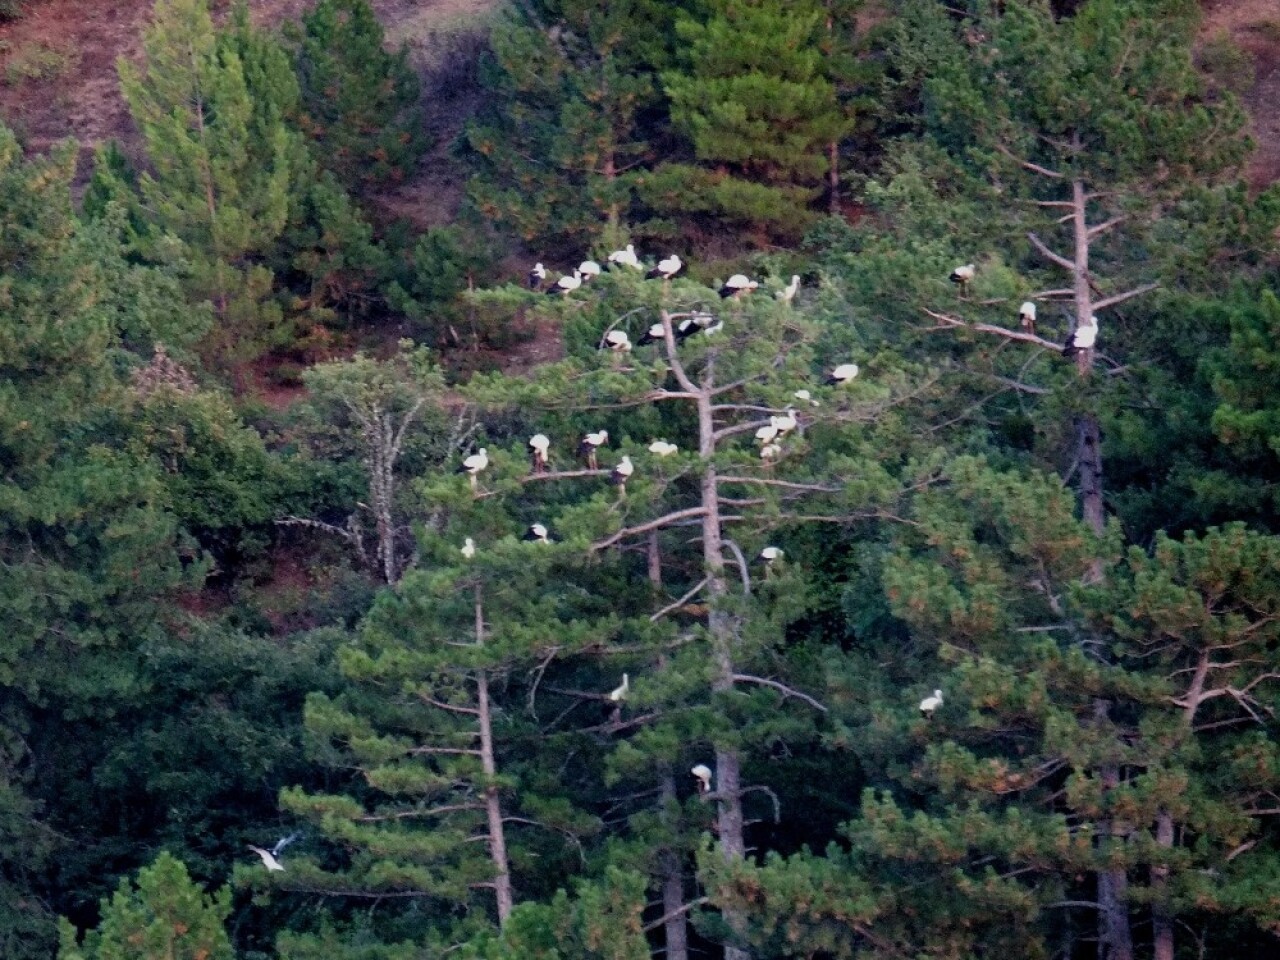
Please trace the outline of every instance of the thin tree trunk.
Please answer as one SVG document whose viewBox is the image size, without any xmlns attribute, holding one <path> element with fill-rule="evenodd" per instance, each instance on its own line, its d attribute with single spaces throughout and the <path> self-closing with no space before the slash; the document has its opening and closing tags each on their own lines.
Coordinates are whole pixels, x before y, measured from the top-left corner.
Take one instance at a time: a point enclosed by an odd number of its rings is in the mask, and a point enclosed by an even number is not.
<svg viewBox="0 0 1280 960">
<path fill-rule="evenodd" d="M 1095 533 L 1101 535 L 1106 527 L 1103 500 L 1103 468 L 1100 445 L 1100 429 L 1096 416 L 1086 413 L 1077 422 L 1079 485 L 1083 519 Z M 1089 274 L 1090 246 L 1085 183 L 1075 179 L 1072 183 L 1072 209 L 1074 240 L 1073 294 L 1077 328 L 1092 316 L 1092 293 Z M 1093 370 L 1094 350 L 1081 350 L 1076 356 L 1077 371 L 1081 380 L 1088 380 Z M 1092 573 L 1095 578 L 1101 575 L 1101 560 L 1095 562 Z"/>
<path fill-rule="evenodd" d="M 687 910 L 681 909 L 685 906 L 683 876 L 680 857 L 676 849 L 669 846 L 660 853 L 660 866 L 662 881 L 662 906 L 664 918 L 665 960 L 688 960 Z M 677 799 L 674 773 L 670 765 L 664 765 L 662 770 L 661 799 L 665 816 L 676 805 Z M 667 823 L 670 830 L 673 824 Z"/>
<path fill-rule="evenodd" d="M 1098 952 L 1099 960 L 1133 960 L 1133 944 L 1127 906 L 1125 899 L 1128 883 L 1124 868 L 1110 869 L 1099 869 L 1097 879 L 1098 921 L 1099 929 Z M 1113 844 L 1124 842 L 1123 838 L 1115 836 L 1113 821 L 1105 818 L 1099 821 L 1097 828 L 1100 855 L 1105 856 Z M 1120 771 L 1116 765 L 1106 763 L 1099 770 L 1104 796 L 1119 787 Z M 1108 701 L 1099 699 L 1094 702 L 1095 719 L 1100 723 L 1106 721 L 1110 705 Z"/>
<path fill-rule="evenodd" d="M 1097 880 L 1099 911 L 1099 960 L 1133 960 L 1133 943 L 1125 897 L 1128 882 L 1124 868 L 1100 870 Z M 1081 415 L 1076 425 L 1078 448 L 1079 490 L 1083 520 L 1095 534 L 1102 535 L 1105 529 L 1105 516 L 1103 500 L 1103 468 L 1100 443 L 1101 434 L 1097 417 L 1090 412 Z M 1077 328 L 1092 316 L 1092 295 L 1089 272 L 1090 250 L 1086 188 L 1083 180 L 1072 180 L 1072 216 L 1074 243 L 1073 293 Z M 1080 380 L 1086 380 L 1091 376 L 1094 357 L 1090 348 L 1075 355 Z M 1120 786 L 1120 769 L 1108 764 L 1099 771 L 1104 788 L 1108 792 Z M 1107 845 L 1121 841 L 1112 835 L 1112 823 L 1104 820 L 1099 826 L 1100 843 Z M 1097 700 L 1094 705 L 1096 719 L 1106 721 L 1110 705 L 1106 700 Z M 1103 561 L 1099 557 L 1091 565 L 1089 576 L 1094 582 L 1102 578 Z M 1074 141 L 1078 150 L 1081 142 L 1077 133 Z"/>
<path fill-rule="evenodd" d="M 733 625 L 728 614 L 717 607 L 717 601 L 726 594 L 717 475 L 712 459 L 715 452 L 714 424 L 712 406 L 712 362 L 709 358 L 706 381 L 697 398 L 699 426 L 699 451 L 704 464 L 701 482 L 703 552 L 708 578 L 708 595 L 711 605 L 708 623 L 715 668 L 712 690 L 717 694 L 733 689 L 735 672 L 732 657 Z M 715 791 L 718 801 L 718 831 L 721 850 L 726 862 L 732 863 L 745 857 L 744 819 L 741 805 L 740 756 L 735 749 L 719 746 L 715 752 L 716 768 Z M 723 909 L 723 915 L 731 930 L 740 938 L 745 932 L 745 918 L 739 910 Z M 747 960 L 749 954 L 738 946 L 725 945 L 725 960 Z"/>
<path fill-rule="evenodd" d="M 505 924 L 513 909 L 513 896 L 499 792 L 495 784 L 496 768 L 491 721 L 492 713 L 490 704 L 487 672 L 482 668 L 477 674 L 480 744 L 482 770 L 488 782 L 484 791 L 490 851 L 495 870 L 493 885 L 495 891 L 497 912 L 500 926 Z M 475 591 L 475 628 L 477 646 L 484 646 L 484 625 L 481 587 L 477 585 Z"/>
<path fill-rule="evenodd" d="M 688 960 L 687 910 L 681 909 L 685 906 L 682 863 L 678 849 L 673 845 L 668 845 L 659 854 L 659 872 L 661 878 L 666 960 Z M 672 836 L 676 833 L 678 815 L 673 813 L 678 803 L 674 770 L 669 763 L 661 766 L 660 783 L 660 797 L 664 825 Z M 648 544 L 648 578 L 656 594 L 662 589 L 662 567 L 658 532 L 655 528 L 650 534 Z M 659 670 L 666 670 L 668 666 L 664 655 L 659 657 Z"/>
<path fill-rule="evenodd" d="M 1168 901 L 1168 885 L 1169 869 L 1167 865 L 1161 864 L 1151 869 L 1153 936 L 1153 960 L 1174 960 L 1174 939 L 1171 913 Z M 1164 850 L 1172 848 L 1174 840 L 1174 827 L 1172 815 L 1166 810 L 1161 809 L 1157 815 L 1156 836 L 1157 845 Z"/>
</svg>

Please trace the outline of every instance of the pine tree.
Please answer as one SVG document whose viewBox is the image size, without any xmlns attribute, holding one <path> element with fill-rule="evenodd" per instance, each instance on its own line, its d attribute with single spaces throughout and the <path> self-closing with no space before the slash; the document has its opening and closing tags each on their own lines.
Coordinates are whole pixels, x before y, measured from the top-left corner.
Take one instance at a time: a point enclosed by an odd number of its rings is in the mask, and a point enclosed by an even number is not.
<svg viewBox="0 0 1280 960">
<path fill-rule="evenodd" d="M 772 0 L 707 2 L 705 19 L 683 16 L 676 25 L 681 51 L 679 66 L 662 73 L 663 85 L 670 100 L 672 128 L 689 143 L 696 162 L 663 164 L 644 180 L 644 198 L 659 211 L 749 225 L 762 233 L 796 239 L 814 219 L 810 209 L 831 169 L 830 145 L 839 141 L 850 127 L 826 71 L 821 42 L 827 30 L 827 11 L 819 0 L 785 4 Z"/>
<path fill-rule="evenodd" d="M 315 154 L 324 168 L 334 173 L 345 188 L 358 194 L 385 182 L 400 182 L 411 172 L 425 146 L 418 79 L 409 65 L 405 46 L 393 53 L 386 51 L 384 30 L 367 0 L 321 0 L 301 18 L 301 27 L 290 32 L 301 96 L 294 121 L 316 148 Z"/>
<path fill-rule="evenodd" d="M 113 231 L 77 222 L 71 203 L 76 150 L 66 143 L 45 158 L 25 160 L 11 131 L 0 125 L 0 444 L 6 479 L 0 503 L 0 609 L 5 610 L 5 630 L 0 645 L 0 863 L 0 950 L 15 957 L 39 954 L 53 926 L 43 907 L 41 860 L 58 845 L 59 834 L 45 826 L 31 772 L 55 762 L 68 734 L 64 724 L 129 695 L 138 680 L 124 652 L 155 635 L 162 599 L 181 582 L 175 530 L 154 465 L 128 447 L 131 402 L 118 371 L 120 326 L 143 325 L 150 312 L 171 313 L 181 308 L 141 272 L 131 273 Z"/>
<path fill-rule="evenodd" d="M 513 233 L 526 243 L 562 245 L 577 250 L 620 239 L 619 228 L 633 218 L 633 184 L 628 172 L 648 162 L 653 136 L 645 134 L 658 100 L 655 66 L 671 39 L 674 16 L 681 4 L 636 0 L 602 5 L 581 0 L 523 0 L 493 29 L 484 77 L 492 107 L 482 119 L 469 127 L 466 137 L 475 173 L 469 184 L 470 200 L 484 218 Z"/>
<path fill-rule="evenodd" d="M 298 87 L 283 50 L 249 26 L 244 7 L 237 13 L 231 30 L 220 35 L 214 29 L 205 0 L 157 0 L 155 19 L 144 38 L 145 62 L 141 68 L 122 58 L 118 67 L 125 98 L 143 136 L 149 168 L 139 180 L 147 215 L 164 234 L 178 237 L 189 271 L 186 283 L 193 302 L 211 301 L 216 323 L 207 343 L 214 354 L 226 362 L 254 358 L 281 336 L 283 321 L 282 309 L 272 301 L 273 275 L 257 261 L 275 245 L 287 222 L 299 145 L 283 120 L 297 102 Z M 148 255 L 164 260 L 164 250 L 152 248 Z"/>
<path fill-rule="evenodd" d="M 82 943 L 77 943 L 74 928 L 63 920 L 58 960 L 233 960 L 234 955 L 224 925 L 231 912 L 231 893 L 227 887 L 211 897 L 192 881 L 184 864 L 169 854 L 163 852 L 153 865 L 140 871 L 135 885 L 124 879 L 114 896 L 102 904 L 102 921 L 96 929 L 88 932 Z"/>
</svg>

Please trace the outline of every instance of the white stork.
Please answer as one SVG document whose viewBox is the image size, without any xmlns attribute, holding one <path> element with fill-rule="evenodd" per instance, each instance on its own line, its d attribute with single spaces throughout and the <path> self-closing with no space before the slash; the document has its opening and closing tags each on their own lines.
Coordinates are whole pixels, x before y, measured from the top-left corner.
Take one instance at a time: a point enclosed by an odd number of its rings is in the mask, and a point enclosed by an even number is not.
<svg viewBox="0 0 1280 960">
<path fill-rule="evenodd" d="M 834 386 L 844 386 L 853 381 L 859 375 L 859 366 L 855 363 L 847 363 L 836 366 L 823 381 L 825 385 Z"/>
<path fill-rule="evenodd" d="M 615 353 L 626 353 L 631 351 L 632 345 L 628 335 L 625 330 L 615 329 L 607 332 L 604 337 L 604 347 Z"/>
<path fill-rule="evenodd" d="M 583 282 L 581 274 L 576 271 L 572 274 L 567 274 L 562 276 L 545 291 L 549 295 L 555 295 L 557 294 L 566 295 L 580 288 Z"/>
<path fill-rule="evenodd" d="M 608 431 L 603 429 L 596 432 L 585 434 L 580 442 L 579 449 L 579 455 L 585 457 L 588 467 L 593 470 L 598 469 L 597 458 L 597 450 L 608 442 Z"/>
<path fill-rule="evenodd" d="M 580 264 L 575 272 L 580 275 L 584 281 L 600 276 L 602 272 L 602 268 L 597 262 L 590 260 L 585 260 Z"/>
<path fill-rule="evenodd" d="M 793 396 L 797 399 L 808 403 L 813 407 L 819 407 L 821 403 L 813 398 L 809 390 L 805 389 L 801 389 L 794 392 Z"/>
<path fill-rule="evenodd" d="M 1036 304 L 1031 301 L 1024 301 L 1019 310 L 1019 323 L 1022 328 L 1033 334 L 1035 333 L 1035 326 L 1037 314 Z"/>
<path fill-rule="evenodd" d="M 712 772 L 710 768 L 703 764 L 697 764 L 689 770 L 691 774 L 697 781 L 697 789 L 700 794 L 705 794 L 711 792 L 712 780 Z"/>
<path fill-rule="evenodd" d="M 476 551 L 476 546 L 473 538 L 467 536 L 460 550 L 463 557 L 468 560 L 474 558 Z"/>
<path fill-rule="evenodd" d="M 478 452 L 463 459 L 457 472 L 467 473 L 472 490 L 476 489 L 478 475 L 488 467 L 489 461 L 486 448 L 480 448 Z"/>
<path fill-rule="evenodd" d="M 958 286 L 962 294 L 967 292 L 968 285 L 973 279 L 976 273 L 976 266 L 973 263 L 961 265 L 954 268 L 949 277 L 950 281 Z"/>
<path fill-rule="evenodd" d="M 671 256 L 659 261 L 656 267 L 647 272 L 646 279 L 661 279 L 665 281 L 670 280 L 683 269 L 684 265 L 678 255 L 672 254 Z"/>
<path fill-rule="evenodd" d="M 1098 318 L 1092 314 L 1087 320 L 1077 327 L 1063 349 L 1064 356 L 1071 357 L 1085 350 L 1093 349 L 1096 343 L 1099 330 Z"/>
<path fill-rule="evenodd" d="M 528 285 L 531 290 L 539 290 L 547 278 L 547 271 L 543 263 L 539 262 L 529 271 L 528 278 Z"/>
<path fill-rule="evenodd" d="M 675 454 L 678 450 L 678 446 L 661 439 L 652 442 L 647 449 L 652 453 L 660 457 L 666 457 Z"/>
<path fill-rule="evenodd" d="M 610 476 L 610 480 L 614 485 L 618 486 L 622 494 L 625 495 L 625 487 L 626 483 L 634 473 L 635 468 L 633 463 L 628 455 L 623 455 L 619 462 L 613 467 Z"/>
<path fill-rule="evenodd" d="M 744 274 L 733 274 L 719 290 L 719 296 L 723 299 L 739 296 L 757 289 L 759 285 L 757 281 L 751 280 Z"/>
<path fill-rule="evenodd" d="M 535 522 L 529 526 L 521 539 L 527 542 L 535 542 L 545 544 L 549 544 L 554 540 L 545 524 L 539 522 Z"/>
<path fill-rule="evenodd" d="M 610 692 L 608 696 L 609 700 L 616 703 L 624 701 L 628 696 L 630 687 L 628 674 L 624 673 L 621 684 Z"/>
<path fill-rule="evenodd" d="M 251 844 L 247 846 L 258 855 L 269 872 L 283 871 L 285 868 L 280 858 L 284 849 L 299 838 L 300 834 L 294 833 L 280 840 L 269 850 Z"/>
<path fill-rule="evenodd" d="M 665 332 L 662 323 L 656 323 L 651 325 L 641 337 L 637 341 L 637 346 L 644 346 L 650 343 L 661 341 L 665 338 Z"/>
<path fill-rule="evenodd" d="M 612 251 L 607 258 L 608 265 L 628 266 L 637 269 L 643 268 L 638 258 L 633 245 L 629 244 L 623 249 Z"/>
<path fill-rule="evenodd" d="M 788 406 L 785 410 L 783 416 L 770 416 L 770 424 L 777 429 L 779 436 L 785 435 L 798 427 L 798 420 L 793 407 Z"/>
<path fill-rule="evenodd" d="M 919 703 L 919 709 L 921 713 L 926 719 L 930 719 L 936 709 L 943 704 L 943 695 L 942 690 L 938 689 L 934 691 L 933 695 L 925 698 Z"/>
<path fill-rule="evenodd" d="M 788 285 L 775 294 L 775 298 L 785 303 L 790 303 L 794 298 L 799 290 L 800 282 L 800 275 L 793 275 Z"/>
<path fill-rule="evenodd" d="M 535 474 L 545 473 L 548 468 L 550 439 L 544 434 L 538 433 L 529 439 L 528 444 L 530 450 L 532 470 Z"/>
<path fill-rule="evenodd" d="M 771 545 L 765 547 L 760 551 L 759 558 L 767 564 L 771 564 L 779 560 L 784 556 L 784 552 L 781 548 Z"/>
</svg>

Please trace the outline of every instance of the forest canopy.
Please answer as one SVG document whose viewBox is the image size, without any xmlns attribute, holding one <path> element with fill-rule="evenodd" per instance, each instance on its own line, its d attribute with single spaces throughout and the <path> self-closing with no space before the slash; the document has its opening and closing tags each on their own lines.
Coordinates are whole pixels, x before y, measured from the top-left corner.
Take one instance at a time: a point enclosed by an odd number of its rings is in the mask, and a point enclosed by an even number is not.
<svg viewBox="0 0 1280 960">
<path fill-rule="evenodd" d="M 1256 76 L 1280 63 L 1280 19 L 1259 21 L 1250 45 L 1210 33 L 1194 0 L 900 0 L 514 0 L 459 17 L 372 0 L 317 0 L 275 17 L 242 2 L 159 0 L 107 78 L 127 119 L 114 139 L 37 143 L 23 114 L 0 111 L 0 949 L 5 960 L 767 960 L 1222 959 L 1273 955 L 1280 935 L 1280 188 L 1258 175 Z M 52 0 L 0 4 L 0 49 L 11 77 L 22 29 Z"/>
</svg>

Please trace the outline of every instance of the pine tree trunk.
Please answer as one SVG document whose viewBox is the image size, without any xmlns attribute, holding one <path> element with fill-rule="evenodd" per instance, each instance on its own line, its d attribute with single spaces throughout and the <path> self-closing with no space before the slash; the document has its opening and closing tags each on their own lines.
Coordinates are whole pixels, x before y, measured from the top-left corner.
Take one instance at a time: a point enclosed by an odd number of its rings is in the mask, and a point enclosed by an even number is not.
<svg viewBox="0 0 1280 960">
<path fill-rule="evenodd" d="M 662 906 L 664 919 L 665 947 L 665 960 L 688 960 L 688 949 L 687 912 L 685 908 L 683 876 L 679 853 L 671 847 L 667 847 L 660 855 L 660 867 L 662 879 Z M 664 765 L 661 784 L 661 798 L 664 814 L 673 808 L 677 801 L 676 787 L 674 773 L 669 765 Z"/>
<path fill-rule="evenodd" d="M 1152 867 L 1151 880 L 1153 899 L 1152 913 L 1153 927 L 1153 960 L 1174 960 L 1174 949 L 1175 945 L 1171 914 L 1168 901 L 1168 885 L 1169 867 L 1164 864 Z M 1172 815 L 1166 810 L 1162 810 L 1157 814 L 1156 837 L 1157 844 L 1164 850 L 1172 848 L 1174 840 L 1174 827 Z"/>
<path fill-rule="evenodd" d="M 513 897 L 500 798 L 497 786 L 493 782 L 496 777 L 496 765 L 492 732 L 492 712 L 490 703 L 487 672 L 481 668 L 477 675 L 480 745 L 482 769 L 487 781 L 484 793 L 488 828 L 490 852 L 495 871 L 493 886 L 495 892 L 497 913 L 500 926 L 505 924 L 513 909 Z M 483 646 L 484 626 L 481 589 L 477 584 L 475 596 L 475 627 L 478 646 Z"/>
<path fill-rule="evenodd" d="M 714 423 L 712 405 L 713 359 L 708 358 L 705 382 L 697 398 L 700 455 L 703 460 L 703 472 L 701 481 L 702 533 L 704 560 L 708 578 L 707 590 L 711 605 L 708 624 L 715 667 L 712 689 L 717 694 L 733 689 L 735 671 L 732 657 L 733 625 L 728 614 L 716 606 L 726 592 L 717 475 L 712 459 L 715 452 Z M 745 856 L 744 820 L 741 803 L 740 758 L 736 749 L 718 747 L 715 752 L 716 768 L 714 790 L 718 803 L 718 832 L 722 855 L 729 864 Z M 723 917 L 738 938 L 745 933 L 745 917 L 737 910 L 723 909 Z M 741 948 L 725 945 L 725 960 L 747 960 L 749 954 Z"/>
<path fill-rule="evenodd" d="M 659 855 L 659 869 L 661 878 L 666 960 L 688 960 L 688 918 L 684 898 L 683 872 L 679 851 L 672 846 L 667 846 Z M 676 833 L 671 812 L 678 802 L 674 771 L 669 764 L 663 764 L 661 772 L 660 795 L 664 825 L 671 834 Z M 658 530 L 650 532 L 648 544 L 648 578 L 655 592 L 660 592 L 662 585 L 662 569 Z M 659 670 L 667 669 L 666 657 L 662 656 L 659 661 Z"/>
<path fill-rule="evenodd" d="M 1097 876 L 1097 896 L 1099 907 L 1099 960 L 1133 960 L 1133 944 L 1126 903 L 1127 875 L 1123 869 L 1103 869 Z M 1077 421 L 1079 488 L 1083 521 L 1099 536 L 1104 532 L 1103 478 L 1099 423 L 1095 415 L 1086 412 Z M 1087 196 L 1084 182 L 1078 179 L 1072 182 L 1072 216 L 1074 239 L 1073 293 L 1077 328 L 1092 316 L 1092 293 L 1089 274 L 1090 238 L 1087 217 Z M 1076 358 L 1078 375 L 1082 381 L 1092 376 L 1093 349 L 1080 351 Z M 1104 766 L 1099 773 L 1105 790 L 1110 791 L 1119 786 L 1120 772 L 1116 766 Z M 1107 844 L 1115 842 L 1110 821 L 1099 823 L 1100 843 Z M 1110 704 L 1100 699 L 1094 703 L 1095 715 L 1100 722 L 1105 721 Z M 1092 563 L 1089 575 L 1093 581 L 1101 580 L 1103 564 L 1100 558 Z"/>
</svg>

